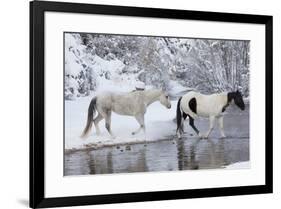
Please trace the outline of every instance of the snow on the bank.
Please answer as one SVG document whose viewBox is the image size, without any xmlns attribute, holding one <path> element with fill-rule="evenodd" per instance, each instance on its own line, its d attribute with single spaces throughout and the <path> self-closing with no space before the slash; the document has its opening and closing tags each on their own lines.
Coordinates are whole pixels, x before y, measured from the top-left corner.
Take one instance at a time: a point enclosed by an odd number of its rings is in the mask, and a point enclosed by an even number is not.
<svg viewBox="0 0 281 209">
<path fill-rule="evenodd" d="M 224 168 L 228 169 L 249 169 L 250 167 L 250 161 L 245 161 L 243 162 L 239 162 L 232 164 L 229 165 Z"/>
<path fill-rule="evenodd" d="M 170 80 L 169 83 L 169 93 L 173 95 L 176 95 L 182 92 L 190 90 L 194 90 L 194 89 L 186 87 L 180 84 L 178 81 Z"/>
<path fill-rule="evenodd" d="M 116 137 L 112 138 L 106 130 L 104 119 L 99 124 L 101 135 L 97 137 L 94 124 L 89 135 L 86 139 L 80 138 L 80 136 L 86 124 L 88 106 L 93 96 L 88 97 L 79 98 L 74 101 L 65 101 L 65 149 L 80 149 L 92 147 L 98 147 L 118 144 L 131 143 L 139 143 L 141 142 L 158 140 L 168 135 L 173 135 L 175 132 L 176 125 L 173 121 L 176 111 L 176 101 L 172 101 L 172 108 L 168 109 L 158 102 L 153 103 L 149 106 L 145 115 L 146 135 L 142 131 L 136 135 L 132 135 L 131 133 L 139 128 L 139 125 L 134 117 L 120 115 L 112 113 L 111 127 L 112 131 Z"/>
</svg>

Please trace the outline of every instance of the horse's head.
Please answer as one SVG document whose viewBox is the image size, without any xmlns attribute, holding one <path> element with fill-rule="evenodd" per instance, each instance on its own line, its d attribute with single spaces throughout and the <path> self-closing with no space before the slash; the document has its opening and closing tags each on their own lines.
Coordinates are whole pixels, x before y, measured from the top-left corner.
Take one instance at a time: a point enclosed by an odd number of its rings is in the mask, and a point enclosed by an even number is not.
<svg viewBox="0 0 281 209">
<path fill-rule="evenodd" d="M 241 92 L 239 92 L 238 90 L 235 92 L 231 92 L 232 95 L 231 96 L 234 101 L 235 104 L 242 110 L 246 109 L 245 108 L 245 106 Z"/>
<path fill-rule="evenodd" d="M 169 109 L 171 108 L 171 104 L 168 94 L 163 91 L 162 91 L 160 96 L 159 99 L 160 103 Z"/>
</svg>

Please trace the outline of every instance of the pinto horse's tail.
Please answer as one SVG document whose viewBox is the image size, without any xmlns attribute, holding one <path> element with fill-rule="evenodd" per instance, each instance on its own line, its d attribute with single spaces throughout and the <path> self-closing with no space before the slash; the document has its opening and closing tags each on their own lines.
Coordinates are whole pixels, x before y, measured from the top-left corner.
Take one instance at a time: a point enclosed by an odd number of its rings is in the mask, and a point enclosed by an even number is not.
<svg viewBox="0 0 281 209">
<path fill-rule="evenodd" d="M 89 131 L 92 126 L 94 113 L 96 108 L 96 103 L 97 99 L 95 96 L 91 101 L 88 108 L 88 114 L 86 126 L 81 136 L 81 137 L 85 137 Z"/>
<path fill-rule="evenodd" d="M 182 113 L 180 107 L 182 97 L 180 97 L 179 101 L 178 99 L 177 108 L 176 116 L 177 118 L 177 134 L 180 134 L 182 131 Z"/>
</svg>

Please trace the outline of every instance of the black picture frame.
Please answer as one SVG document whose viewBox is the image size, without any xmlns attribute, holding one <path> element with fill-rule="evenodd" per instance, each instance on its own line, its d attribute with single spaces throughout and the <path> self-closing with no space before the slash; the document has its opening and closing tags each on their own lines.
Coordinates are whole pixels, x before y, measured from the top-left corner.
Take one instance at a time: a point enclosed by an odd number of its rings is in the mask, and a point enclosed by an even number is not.
<svg viewBox="0 0 281 209">
<path fill-rule="evenodd" d="M 209 12 L 179 10 L 148 8 L 100 5 L 73 3 L 34 1 L 30 3 L 30 207 L 35 208 L 84 205 L 114 203 L 165 200 L 188 198 L 193 198 L 240 195 L 268 193 L 273 193 L 273 87 L 273 17 L 261 15 L 240 14 Z M 266 141 L 265 152 L 266 157 L 265 174 L 265 185 L 214 188 L 204 189 L 179 190 L 120 194 L 98 195 L 46 198 L 44 191 L 45 190 L 44 179 L 45 168 L 44 163 L 44 120 L 45 116 L 44 109 L 44 92 L 45 88 L 44 79 L 44 15 L 45 11 L 75 13 L 113 15 L 122 16 L 134 16 L 151 18 L 155 17 L 160 18 L 212 21 L 242 23 L 261 24 L 265 24 L 265 41 L 266 45 L 265 49 L 266 89 L 265 114 L 266 119 L 265 136 Z"/>
</svg>

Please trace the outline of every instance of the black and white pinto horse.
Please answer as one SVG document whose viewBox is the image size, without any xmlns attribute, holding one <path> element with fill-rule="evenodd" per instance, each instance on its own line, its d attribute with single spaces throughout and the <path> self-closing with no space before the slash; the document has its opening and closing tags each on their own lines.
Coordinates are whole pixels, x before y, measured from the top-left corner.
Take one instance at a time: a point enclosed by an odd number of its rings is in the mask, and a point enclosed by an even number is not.
<svg viewBox="0 0 281 209">
<path fill-rule="evenodd" d="M 142 128 L 145 133 L 144 116 L 146 112 L 147 107 L 154 102 L 159 101 L 161 104 L 170 109 L 171 105 L 168 95 L 164 91 L 155 89 L 151 89 L 149 90 L 141 90 L 143 91 L 136 90 L 131 92 L 125 93 L 120 93 L 106 92 L 95 97 L 91 101 L 89 105 L 88 112 L 88 116 L 86 126 L 82 134 L 82 137 L 85 137 L 91 129 L 93 122 L 95 126 L 97 134 L 99 136 L 100 132 L 98 124 L 102 119 L 105 119 L 105 124 L 106 128 L 112 137 L 114 136 L 111 130 L 111 115 L 112 111 L 118 114 L 123 115 L 131 116 L 135 117 L 140 126 L 138 130 L 132 132 L 133 135 L 138 133 Z M 93 118 L 95 113 L 96 110 L 98 113 L 97 117 Z"/>
<path fill-rule="evenodd" d="M 214 123 L 216 119 L 218 119 L 220 130 L 221 137 L 225 138 L 223 127 L 223 114 L 226 109 L 231 103 L 235 103 L 241 110 L 245 110 L 245 105 L 241 94 L 239 91 L 233 92 L 213 94 L 209 95 L 205 95 L 195 91 L 191 91 L 186 94 L 179 99 L 177 105 L 177 135 L 179 139 L 184 131 L 183 119 L 185 120 L 188 115 L 189 119 L 189 124 L 197 134 L 201 138 L 208 138 L 210 134 L 214 127 Z M 205 134 L 201 134 L 194 124 L 194 119 L 200 116 L 203 117 L 209 117 L 209 129 Z"/>
</svg>

